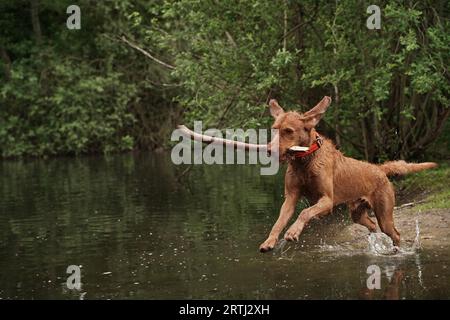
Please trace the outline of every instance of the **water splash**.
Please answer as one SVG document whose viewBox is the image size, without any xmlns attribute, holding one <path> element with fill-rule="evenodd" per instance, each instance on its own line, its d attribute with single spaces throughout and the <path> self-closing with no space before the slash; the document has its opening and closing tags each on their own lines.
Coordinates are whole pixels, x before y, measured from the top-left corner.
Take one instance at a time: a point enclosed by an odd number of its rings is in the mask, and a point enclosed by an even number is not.
<svg viewBox="0 0 450 320">
<path fill-rule="evenodd" d="M 423 283 L 422 274 L 422 266 L 419 253 L 415 257 L 415 261 L 417 268 L 417 275 L 419 282 L 420 286 L 424 289 L 426 289 Z"/>
<path fill-rule="evenodd" d="M 412 245 L 407 245 L 404 241 L 402 246 L 400 247 L 394 245 L 390 237 L 383 233 L 370 233 L 368 236 L 364 235 L 348 241 L 340 242 L 335 242 L 332 244 L 327 244 L 325 240 L 321 237 L 319 244 L 316 244 L 309 246 L 307 251 L 317 251 L 338 256 L 343 255 L 347 255 L 370 254 L 380 256 L 402 256 L 416 254 L 421 249 L 420 234 L 420 228 L 418 218 L 415 219 L 415 237 Z M 282 238 L 276 245 L 273 251 L 273 254 L 282 258 L 287 258 L 286 252 L 287 252 L 296 245 L 289 245 L 287 241 Z M 364 245 L 365 239 L 367 239 L 368 248 Z"/>
<path fill-rule="evenodd" d="M 274 254 L 282 254 L 286 251 L 284 249 L 287 243 L 288 242 L 284 239 L 282 239 L 278 241 L 278 242 L 275 246 L 274 251 L 273 249 Z"/>
<path fill-rule="evenodd" d="M 392 255 L 397 253 L 398 251 L 398 247 L 394 246 L 392 240 L 388 236 L 383 233 L 371 233 L 368 237 L 369 252 L 372 253 L 376 255 Z"/>
<path fill-rule="evenodd" d="M 412 246 L 408 247 L 398 247 L 393 244 L 392 239 L 383 233 L 371 233 L 368 237 L 368 249 L 370 253 L 377 255 L 407 255 L 414 254 L 421 248 L 420 237 L 420 229 L 419 225 L 418 218 L 416 218 L 415 223 L 415 238 Z"/>
<path fill-rule="evenodd" d="M 414 241 L 412 248 L 412 249 L 416 251 L 420 249 L 421 249 L 420 234 L 420 230 L 418 218 L 416 218 L 415 223 L 415 229 L 416 233 Z"/>
<path fill-rule="evenodd" d="M 417 251 L 421 248 L 420 235 L 420 230 L 418 218 L 417 217 L 415 221 L 416 227 L 416 234 L 413 246 L 413 250 Z M 424 290 L 425 288 L 425 287 L 423 283 L 422 274 L 422 266 L 420 258 L 420 255 L 416 255 L 415 260 L 416 265 L 417 267 L 418 277 L 419 283 Z M 419 210 L 419 214 L 421 213 Z"/>
</svg>

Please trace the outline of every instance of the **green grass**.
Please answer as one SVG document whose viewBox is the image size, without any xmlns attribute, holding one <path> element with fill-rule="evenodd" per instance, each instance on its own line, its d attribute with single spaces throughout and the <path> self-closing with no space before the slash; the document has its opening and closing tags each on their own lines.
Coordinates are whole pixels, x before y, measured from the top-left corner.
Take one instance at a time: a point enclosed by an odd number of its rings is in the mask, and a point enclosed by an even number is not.
<svg viewBox="0 0 450 320">
<path fill-rule="evenodd" d="M 404 193 L 414 194 L 418 196 L 421 194 L 426 193 L 425 202 L 417 205 L 418 209 L 426 210 L 436 208 L 450 208 L 450 167 L 449 163 L 439 163 L 439 168 L 428 170 L 406 176 L 405 178 L 395 183 Z"/>
</svg>

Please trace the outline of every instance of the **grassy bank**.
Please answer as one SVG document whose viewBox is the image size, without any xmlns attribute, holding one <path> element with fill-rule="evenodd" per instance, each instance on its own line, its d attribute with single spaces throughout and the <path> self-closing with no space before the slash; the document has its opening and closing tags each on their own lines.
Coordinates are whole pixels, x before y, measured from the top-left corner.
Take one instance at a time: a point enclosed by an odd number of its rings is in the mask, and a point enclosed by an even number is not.
<svg viewBox="0 0 450 320">
<path fill-rule="evenodd" d="M 402 179 L 394 182 L 401 198 L 406 199 L 409 201 L 418 201 L 422 202 L 415 207 L 424 210 L 435 208 L 450 208 L 450 163 L 445 163 L 440 163 L 438 168 L 409 175 Z"/>
</svg>

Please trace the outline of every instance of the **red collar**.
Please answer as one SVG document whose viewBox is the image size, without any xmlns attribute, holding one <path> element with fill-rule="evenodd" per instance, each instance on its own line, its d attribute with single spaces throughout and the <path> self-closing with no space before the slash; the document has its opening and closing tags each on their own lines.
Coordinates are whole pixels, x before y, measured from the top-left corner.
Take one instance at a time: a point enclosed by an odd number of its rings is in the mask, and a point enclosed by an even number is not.
<svg viewBox="0 0 450 320">
<path fill-rule="evenodd" d="M 302 158 L 311 154 L 318 150 L 321 146 L 323 141 L 322 142 L 322 138 L 318 135 L 317 134 L 316 140 L 310 147 L 308 151 L 297 151 L 293 154 L 295 158 Z"/>
</svg>

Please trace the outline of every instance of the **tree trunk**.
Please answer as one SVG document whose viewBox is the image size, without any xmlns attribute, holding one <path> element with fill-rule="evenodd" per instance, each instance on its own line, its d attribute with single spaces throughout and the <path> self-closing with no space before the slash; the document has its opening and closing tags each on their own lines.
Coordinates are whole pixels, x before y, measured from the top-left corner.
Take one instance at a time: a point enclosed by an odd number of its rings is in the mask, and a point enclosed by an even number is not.
<svg viewBox="0 0 450 320">
<path fill-rule="evenodd" d="M 42 42 L 42 34 L 39 17 L 39 0 L 30 0 L 31 6 L 31 19 L 33 30 L 37 44 L 40 45 Z"/>
<path fill-rule="evenodd" d="M 3 62 L 5 66 L 4 68 L 4 72 L 6 80 L 9 81 L 11 78 L 11 61 L 9 56 L 5 48 L 4 47 L 0 47 L 0 58 Z"/>
<path fill-rule="evenodd" d="M 365 160 L 368 161 L 369 161 L 369 144 L 367 134 L 367 130 L 365 124 L 364 119 L 361 119 L 361 129 L 363 137 L 364 147 L 364 152 Z"/>
<path fill-rule="evenodd" d="M 287 42 L 288 16 L 288 2 L 285 0 L 284 3 L 284 22 L 283 39 L 283 50 L 286 51 L 287 49 Z"/>
</svg>

